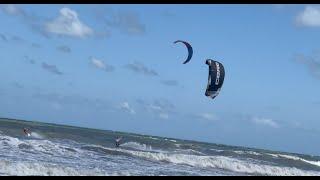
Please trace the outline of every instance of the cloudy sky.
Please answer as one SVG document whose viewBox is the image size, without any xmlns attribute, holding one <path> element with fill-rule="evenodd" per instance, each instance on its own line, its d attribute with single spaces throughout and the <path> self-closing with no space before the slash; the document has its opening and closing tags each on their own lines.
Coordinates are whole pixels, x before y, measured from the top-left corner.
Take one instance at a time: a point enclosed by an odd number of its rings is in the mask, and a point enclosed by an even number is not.
<svg viewBox="0 0 320 180">
<path fill-rule="evenodd" d="M 319 117 L 320 99 L 320 6 L 314 5 L 49 5 L 0 5 L 0 100 L 0 116 L 4 117 L 72 125 L 94 128 L 123 131 L 234 145 L 246 146 L 319 155 L 320 121 Z M 204 96 L 209 68 L 204 64 L 207 58 L 217 59 L 225 65 L 226 72 L 225 83 L 220 94 L 214 101 Z M 186 49 L 180 44 L 172 44 L 177 39 L 188 40 L 194 47 L 194 56 L 190 63 L 183 65 L 186 55 Z"/>
</svg>

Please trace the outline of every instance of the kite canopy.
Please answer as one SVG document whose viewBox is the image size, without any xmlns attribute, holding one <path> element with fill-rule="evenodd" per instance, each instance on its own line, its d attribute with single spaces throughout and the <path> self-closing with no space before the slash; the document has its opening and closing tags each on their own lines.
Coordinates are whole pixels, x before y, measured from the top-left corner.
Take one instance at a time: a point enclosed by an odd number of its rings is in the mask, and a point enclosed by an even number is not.
<svg viewBox="0 0 320 180">
<path fill-rule="evenodd" d="M 193 55 L 193 48 L 192 47 L 188 42 L 180 40 L 178 40 L 174 42 L 175 44 L 178 43 L 182 43 L 187 47 L 188 51 L 188 56 L 186 60 L 185 60 L 183 64 L 184 64 L 188 63 L 191 59 Z"/>
<path fill-rule="evenodd" d="M 223 84 L 225 75 L 225 71 L 224 67 L 220 62 L 209 59 L 208 60 L 207 58 L 206 63 L 209 67 L 209 71 L 208 84 L 206 90 L 205 95 L 213 99 L 217 96 L 221 90 L 221 88 Z"/>
</svg>

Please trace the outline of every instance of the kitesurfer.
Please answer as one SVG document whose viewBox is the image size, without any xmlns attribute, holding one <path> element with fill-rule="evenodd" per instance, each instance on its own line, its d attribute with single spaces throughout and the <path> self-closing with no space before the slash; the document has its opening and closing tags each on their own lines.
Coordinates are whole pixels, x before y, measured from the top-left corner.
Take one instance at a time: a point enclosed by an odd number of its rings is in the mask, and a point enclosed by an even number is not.
<svg viewBox="0 0 320 180">
<path fill-rule="evenodd" d="M 115 146 L 118 147 L 119 147 L 122 139 L 122 137 L 119 137 L 115 139 Z"/>
<path fill-rule="evenodd" d="M 26 136 L 30 136 L 31 134 L 30 130 L 26 128 L 24 128 L 23 131 Z"/>
</svg>

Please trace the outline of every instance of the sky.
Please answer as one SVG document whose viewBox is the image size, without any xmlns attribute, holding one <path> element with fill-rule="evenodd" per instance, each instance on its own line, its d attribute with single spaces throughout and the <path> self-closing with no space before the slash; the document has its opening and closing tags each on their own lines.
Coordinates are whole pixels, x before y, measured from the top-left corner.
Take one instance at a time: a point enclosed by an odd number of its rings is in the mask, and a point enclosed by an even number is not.
<svg viewBox="0 0 320 180">
<path fill-rule="evenodd" d="M 9 5 L 1 4 L 0 9 L 0 117 L 12 118 L 85 127 L 153 135 L 231 145 L 251 147 L 316 155 L 320 155 L 320 123 L 319 119 L 320 97 L 320 5 L 73 5 Z M 209 58 L 217 60 L 224 65 L 226 73 L 223 87 L 218 97 L 213 100 L 204 95 L 208 79 L 208 67 L 204 61 Z M 181 44 L 173 44 L 177 40 L 186 40 L 193 46 L 194 54 L 192 60 L 187 64 L 182 64 L 187 56 L 187 49 Z"/>
</svg>

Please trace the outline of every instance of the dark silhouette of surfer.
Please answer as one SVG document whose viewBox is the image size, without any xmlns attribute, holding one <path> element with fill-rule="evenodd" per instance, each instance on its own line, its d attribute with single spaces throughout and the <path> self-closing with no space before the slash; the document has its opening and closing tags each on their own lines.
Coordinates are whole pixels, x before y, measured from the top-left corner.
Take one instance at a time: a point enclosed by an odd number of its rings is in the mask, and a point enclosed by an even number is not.
<svg viewBox="0 0 320 180">
<path fill-rule="evenodd" d="M 25 128 L 24 127 L 23 131 L 26 136 L 30 136 L 31 135 L 31 131 L 29 129 Z"/>
<path fill-rule="evenodd" d="M 121 143 L 123 137 L 117 137 L 115 140 L 115 145 L 116 147 L 120 147 L 120 143 Z"/>
</svg>

